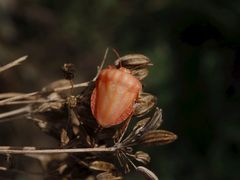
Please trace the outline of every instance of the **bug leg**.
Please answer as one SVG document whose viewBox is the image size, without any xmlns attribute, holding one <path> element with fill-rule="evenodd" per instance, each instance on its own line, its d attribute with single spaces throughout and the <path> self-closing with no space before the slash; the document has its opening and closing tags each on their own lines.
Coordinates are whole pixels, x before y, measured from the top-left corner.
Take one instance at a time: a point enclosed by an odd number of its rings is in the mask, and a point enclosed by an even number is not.
<svg viewBox="0 0 240 180">
<path fill-rule="evenodd" d="M 115 54 L 117 58 L 120 58 L 120 55 L 118 51 L 114 48 L 112 48 L 112 49 Z"/>
</svg>

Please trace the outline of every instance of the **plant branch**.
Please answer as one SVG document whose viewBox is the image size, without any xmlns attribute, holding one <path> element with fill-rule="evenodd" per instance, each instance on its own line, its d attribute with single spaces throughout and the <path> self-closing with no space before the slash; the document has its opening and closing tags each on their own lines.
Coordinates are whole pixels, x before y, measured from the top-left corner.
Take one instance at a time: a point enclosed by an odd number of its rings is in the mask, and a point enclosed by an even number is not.
<svg viewBox="0 0 240 180">
<path fill-rule="evenodd" d="M 25 94 L 20 93 L 16 93 L 16 96 L 10 96 L 10 98 L 5 98 L 7 99 L 0 100 L 0 106 L 6 105 L 10 103 L 8 102 L 12 102 L 17 100 L 29 98 L 29 97 L 41 94 L 41 91 L 36 91 L 34 92 L 33 92 Z M 62 86 L 64 87 L 56 88 L 52 91 L 55 92 L 60 92 L 62 91 L 71 89 L 73 87 L 71 86 Z M 73 88 L 87 87 L 92 81 L 90 81 L 86 82 L 77 84 L 74 85 Z M 5 96 L 8 94 L 6 93 L 5 92 L 3 96 Z M 0 96 L 1 98 L 1 93 Z"/>
<path fill-rule="evenodd" d="M 4 113 L 0 113 L 0 119 L 8 118 L 14 116 L 19 115 L 25 113 L 29 113 L 31 110 L 30 106 L 26 106 L 24 107 L 10 111 Z"/>
<path fill-rule="evenodd" d="M 0 68 L 0 73 L 7 70 L 8 69 L 9 69 L 20 64 L 27 59 L 28 56 L 24 56 L 20 58 L 15 60 L 14 61 L 7 64 L 1 67 Z"/>
<path fill-rule="evenodd" d="M 46 103 L 61 102 L 65 102 L 65 100 L 61 99 L 53 100 L 41 99 L 37 99 L 35 100 L 30 100 L 16 101 L 10 102 L 12 101 L 8 102 L 7 102 L 3 105 L 11 105 L 26 104 L 33 104 L 42 103 Z"/>
<path fill-rule="evenodd" d="M 4 99 L 9 98 L 16 96 L 23 95 L 24 93 L 8 92 L 10 93 L 1 93 L 0 95 L 0 99 Z"/>
<path fill-rule="evenodd" d="M 113 152 L 117 150 L 117 147 L 108 147 L 88 148 L 82 148 L 64 149 L 37 149 L 34 147 L 25 147 L 22 149 L 12 147 L 8 146 L 0 146 L 0 154 L 54 154 L 71 153 L 86 153 L 103 152 Z"/>
<path fill-rule="evenodd" d="M 32 96 L 39 94 L 39 92 L 31 92 L 33 93 L 22 94 L 8 98 L 0 101 L 0 106 L 2 106 L 9 102 L 16 101 L 16 100 L 25 99 Z"/>
<path fill-rule="evenodd" d="M 86 87 L 92 82 L 90 81 L 87 82 L 75 84 L 72 86 L 72 85 L 60 87 L 58 88 L 56 88 L 52 91 L 56 92 L 60 92 L 66 90 L 68 90 L 74 88 Z"/>
</svg>

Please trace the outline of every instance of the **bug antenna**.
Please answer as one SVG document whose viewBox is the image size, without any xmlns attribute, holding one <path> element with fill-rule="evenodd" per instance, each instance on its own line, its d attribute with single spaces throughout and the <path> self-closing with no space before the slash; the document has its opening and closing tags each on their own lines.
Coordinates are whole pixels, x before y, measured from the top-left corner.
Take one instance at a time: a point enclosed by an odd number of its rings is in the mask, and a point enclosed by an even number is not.
<svg viewBox="0 0 240 180">
<path fill-rule="evenodd" d="M 120 58 L 120 55 L 118 51 L 114 48 L 112 48 L 112 50 L 115 54 L 117 58 Z"/>
<path fill-rule="evenodd" d="M 114 48 L 112 48 L 112 49 L 118 59 L 119 57 L 120 59 L 120 55 L 118 51 Z M 122 66 L 122 64 L 120 60 L 119 64 L 121 68 Z"/>
<path fill-rule="evenodd" d="M 96 75 L 93 79 L 92 81 L 96 81 L 104 65 L 107 58 L 108 53 L 109 49 L 110 48 L 107 48 L 104 55 L 103 59 L 99 67 L 98 66 L 98 71 Z"/>
</svg>

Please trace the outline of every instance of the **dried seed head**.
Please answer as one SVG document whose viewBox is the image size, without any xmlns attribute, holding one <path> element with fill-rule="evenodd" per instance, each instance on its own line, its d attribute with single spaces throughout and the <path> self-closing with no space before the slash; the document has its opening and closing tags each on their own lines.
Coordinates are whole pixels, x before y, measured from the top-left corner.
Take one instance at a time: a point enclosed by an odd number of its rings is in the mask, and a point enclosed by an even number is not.
<svg viewBox="0 0 240 180">
<path fill-rule="evenodd" d="M 133 69 L 131 72 L 131 74 L 137 78 L 137 79 L 142 80 L 147 76 L 149 72 L 148 73 L 148 69 L 144 68 L 142 69 Z"/>
<path fill-rule="evenodd" d="M 142 129 L 150 119 L 151 118 L 145 118 L 137 122 L 133 129 L 134 132 L 135 130 L 137 134 L 141 128 Z"/>
<path fill-rule="evenodd" d="M 120 176 L 115 176 L 111 173 L 107 172 L 103 172 L 105 173 L 101 173 L 96 176 L 96 179 L 99 180 L 120 180 L 123 178 Z"/>
<path fill-rule="evenodd" d="M 168 144 L 176 140 L 177 138 L 177 136 L 173 133 L 168 131 L 162 130 L 151 130 L 153 131 L 149 131 L 144 134 L 143 135 L 140 140 L 139 143 L 144 145 L 147 146 L 152 146 Z"/>
<path fill-rule="evenodd" d="M 133 130 L 126 139 L 123 140 L 123 144 L 126 146 L 133 146 L 139 143 L 139 142 L 142 138 L 143 135 L 149 131 L 154 130 L 155 130 L 160 127 L 160 126 L 162 122 L 162 114 L 160 109 L 158 108 L 156 108 L 156 110 L 152 118 L 146 118 L 140 121 L 134 126 Z"/>
<path fill-rule="evenodd" d="M 73 108 L 77 106 L 77 100 L 76 96 L 70 96 L 68 97 L 67 98 L 67 103 L 71 109 L 72 108 Z"/>
<path fill-rule="evenodd" d="M 121 67 L 125 67 L 129 69 L 130 69 L 138 67 L 144 67 L 148 65 L 150 65 L 150 61 L 149 58 L 143 55 L 139 54 L 130 54 L 119 58 L 115 61 L 115 66 L 119 67 L 123 66 Z"/>
<path fill-rule="evenodd" d="M 157 107 L 155 112 L 151 119 L 149 120 L 144 127 L 144 132 L 147 132 L 151 130 L 155 130 L 155 129 L 159 128 L 163 120 L 162 119 L 162 110 Z"/>
<path fill-rule="evenodd" d="M 146 153 L 142 151 L 137 151 L 135 154 L 135 159 L 138 161 L 143 163 L 144 164 L 148 164 L 149 163 L 151 158 L 150 158 L 149 154 Z"/>
<path fill-rule="evenodd" d="M 161 109 L 157 108 L 153 116 L 147 116 L 143 119 L 137 122 L 126 138 L 125 136 L 129 123 L 133 116 L 140 117 L 147 114 L 156 104 L 156 99 L 152 94 L 142 92 L 142 85 L 140 81 L 148 75 L 148 71 L 147 67 L 151 64 L 149 58 L 140 54 L 131 54 L 118 58 L 115 62 L 115 66 L 110 66 L 106 77 L 106 70 L 102 69 L 106 57 L 106 53 L 104 59 L 98 70 L 96 77 L 90 82 L 86 83 L 87 87 L 82 91 L 77 96 L 73 95 L 73 89 L 77 87 L 73 86 L 73 80 L 75 70 L 73 64 L 64 64 L 63 70 L 66 79 L 62 80 L 56 81 L 45 87 L 35 95 L 28 99 L 35 99 L 43 100 L 43 103 L 30 104 L 32 111 L 28 116 L 43 131 L 56 138 L 60 144 L 66 148 L 72 149 L 79 148 L 101 148 L 103 149 L 112 147 L 116 151 L 111 151 L 113 156 L 109 157 L 102 154 L 99 150 L 94 153 L 84 152 L 86 153 L 63 154 L 56 156 L 51 155 L 47 156 L 36 156 L 49 173 L 54 171 L 54 175 L 59 179 L 67 179 L 71 178 L 82 179 L 89 179 L 112 180 L 123 179 L 119 175 L 127 173 L 133 168 L 147 179 L 154 180 L 158 180 L 155 174 L 148 169 L 142 166 L 136 167 L 130 158 L 145 164 L 150 163 L 150 157 L 147 153 L 140 151 L 133 153 L 133 146 L 138 145 L 142 145 L 149 146 L 166 144 L 176 140 L 177 136 L 169 131 L 157 130 L 162 122 L 162 113 Z M 100 128 L 94 117 L 100 112 L 109 121 L 115 119 L 113 124 L 106 123 L 108 128 Z M 119 162 L 119 166 L 113 164 L 108 162 L 111 157 L 115 157 Z M 92 92 L 94 88 L 99 91 L 93 96 Z M 96 106 L 98 109 L 96 112 L 91 108 Z M 97 107 L 96 102 L 102 102 Z M 136 83 L 139 87 L 135 91 Z M 96 178 L 93 176 L 99 173 Z M 106 100 L 102 97 L 108 97 Z M 134 90 L 133 94 L 129 93 Z"/>
<path fill-rule="evenodd" d="M 103 161 L 94 161 L 90 163 L 89 168 L 93 170 L 103 171 L 110 172 L 115 169 L 115 166 L 111 163 Z"/>
<path fill-rule="evenodd" d="M 157 100 L 155 96 L 151 95 L 152 94 L 142 92 L 141 94 L 140 92 L 139 99 L 138 97 L 137 101 L 135 105 L 135 109 L 134 114 L 136 116 L 141 116 L 145 114 L 151 110 L 156 104 L 156 100 Z"/>
<path fill-rule="evenodd" d="M 136 170 L 140 173 L 146 178 L 144 179 L 151 180 L 158 180 L 158 178 L 153 172 L 146 168 L 142 166 L 138 166 Z"/>
<path fill-rule="evenodd" d="M 72 80 L 74 77 L 75 69 L 74 65 L 70 63 L 67 63 L 63 65 L 62 70 L 64 74 L 65 79 Z"/>
<path fill-rule="evenodd" d="M 68 165 L 66 164 L 64 164 L 60 166 L 57 170 L 59 173 L 59 174 L 63 174 L 64 172 L 68 167 Z"/>
<path fill-rule="evenodd" d="M 61 135 L 60 139 L 61 137 L 61 144 L 64 146 L 68 144 L 70 140 L 67 134 L 67 131 L 64 129 L 62 129 L 61 133 L 60 137 Z"/>
</svg>

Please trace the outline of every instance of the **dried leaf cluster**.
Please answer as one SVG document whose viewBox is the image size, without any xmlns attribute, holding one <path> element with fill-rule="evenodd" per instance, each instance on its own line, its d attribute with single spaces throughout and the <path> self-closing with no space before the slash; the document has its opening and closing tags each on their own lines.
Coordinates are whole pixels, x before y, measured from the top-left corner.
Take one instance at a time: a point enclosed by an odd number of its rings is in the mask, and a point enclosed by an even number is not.
<svg viewBox="0 0 240 180">
<path fill-rule="evenodd" d="M 138 145 L 147 146 L 153 146 L 167 144 L 173 142 L 177 137 L 174 133 L 164 130 L 159 129 L 162 122 L 162 110 L 156 107 L 156 97 L 146 92 L 141 92 L 137 101 L 134 106 L 135 110 L 133 115 L 124 122 L 116 127 L 106 128 L 99 127 L 91 112 L 90 105 L 90 97 L 99 73 L 103 67 L 107 54 L 107 50 L 102 63 L 95 78 L 91 81 L 79 84 L 73 84 L 74 68 L 72 64 L 66 64 L 62 67 L 66 78 L 56 81 L 36 92 L 26 94 L 18 93 L 8 93 L 0 94 L 0 106 L 8 106 L 18 104 L 22 105 L 21 108 L 6 112 L 0 114 L 1 121 L 11 120 L 22 116 L 29 119 L 44 132 L 55 138 L 59 143 L 59 148 L 55 149 L 42 149 L 31 147 L 20 149 L 12 147 L 0 147 L 0 154 L 10 155 L 15 154 L 22 154 L 29 157 L 38 159 L 45 170 L 44 179 L 97 179 L 101 180 L 112 179 L 122 179 L 125 174 L 135 170 L 148 179 L 158 179 L 155 174 L 143 166 L 149 163 L 151 158 L 146 152 L 140 151 L 134 151 L 134 146 Z M 115 66 L 128 68 L 135 77 L 142 81 L 148 74 L 148 68 L 151 64 L 150 60 L 146 56 L 138 54 L 131 54 L 115 59 Z M 4 167 L 0 167 L 0 170 L 11 170 Z"/>
</svg>

